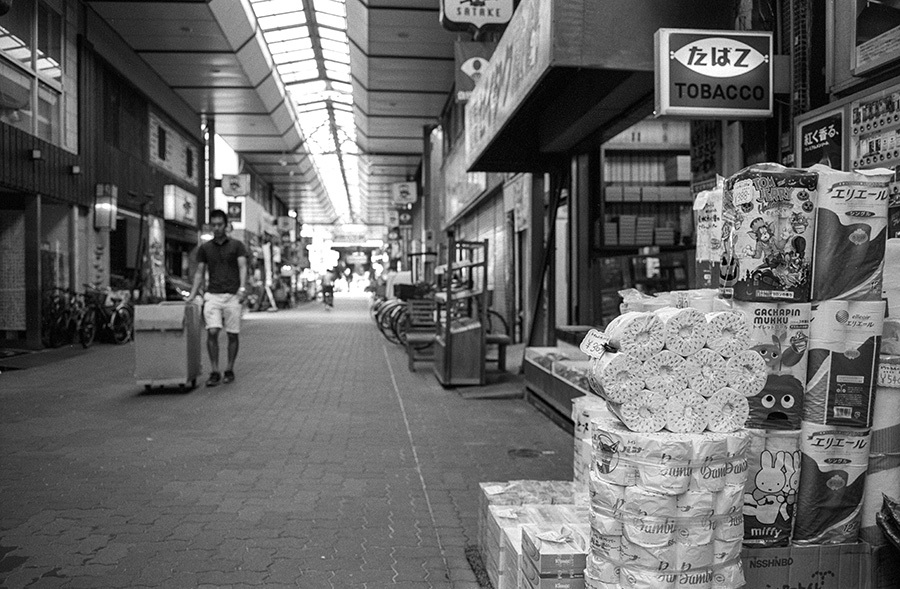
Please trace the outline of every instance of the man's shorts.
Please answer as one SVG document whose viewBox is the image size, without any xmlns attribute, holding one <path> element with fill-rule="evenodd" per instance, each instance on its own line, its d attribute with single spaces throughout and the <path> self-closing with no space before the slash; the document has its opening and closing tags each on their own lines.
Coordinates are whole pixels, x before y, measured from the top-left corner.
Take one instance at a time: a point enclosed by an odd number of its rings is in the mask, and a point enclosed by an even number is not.
<svg viewBox="0 0 900 589">
<path fill-rule="evenodd" d="M 236 334 L 240 332 L 240 323 L 241 319 L 242 305 L 237 294 L 219 293 L 207 293 L 204 294 L 204 318 L 207 329 L 220 329 L 224 326 L 226 332 Z"/>
</svg>

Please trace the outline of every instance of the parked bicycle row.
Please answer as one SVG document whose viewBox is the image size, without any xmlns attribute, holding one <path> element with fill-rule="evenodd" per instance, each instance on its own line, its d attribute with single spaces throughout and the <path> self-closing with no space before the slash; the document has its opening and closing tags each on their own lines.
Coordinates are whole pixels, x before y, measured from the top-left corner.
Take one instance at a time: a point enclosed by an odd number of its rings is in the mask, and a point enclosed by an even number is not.
<svg viewBox="0 0 900 589">
<path fill-rule="evenodd" d="M 45 292 L 43 296 L 41 333 L 43 346 L 50 347 L 79 343 L 86 348 L 98 340 L 119 344 L 127 343 L 133 336 L 133 304 L 127 295 L 117 296 L 108 289 L 97 289 L 90 285 L 84 285 L 86 290 L 82 293 L 71 290 L 57 287 Z"/>
</svg>

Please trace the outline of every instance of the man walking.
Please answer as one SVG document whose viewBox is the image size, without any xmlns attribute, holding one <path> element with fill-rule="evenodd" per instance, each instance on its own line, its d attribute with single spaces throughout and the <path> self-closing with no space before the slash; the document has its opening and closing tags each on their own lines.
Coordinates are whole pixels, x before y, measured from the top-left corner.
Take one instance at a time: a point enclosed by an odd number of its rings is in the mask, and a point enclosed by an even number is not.
<svg viewBox="0 0 900 589">
<path fill-rule="evenodd" d="M 233 368 L 238 351 L 242 304 L 246 295 L 247 267 L 247 250 L 241 241 L 231 238 L 226 234 L 227 216 L 224 211 L 217 209 L 210 212 L 210 223 L 214 238 L 200 246 L 197 259 L 198 264 L 189 298 L 192 302 L 198 294 L 207 270 L 210 274 L 204 298 L 204 318 L 208 334 L 207 347 L 211 365 L 211 373 L 206 383 L 208 387 L 216 386 L 222 382 L 229 383 L 235 379 Z M 227 366 L 223 378 L 219 371 L 219 331 L 224 327 L 228 337 Z"/>
</svg>

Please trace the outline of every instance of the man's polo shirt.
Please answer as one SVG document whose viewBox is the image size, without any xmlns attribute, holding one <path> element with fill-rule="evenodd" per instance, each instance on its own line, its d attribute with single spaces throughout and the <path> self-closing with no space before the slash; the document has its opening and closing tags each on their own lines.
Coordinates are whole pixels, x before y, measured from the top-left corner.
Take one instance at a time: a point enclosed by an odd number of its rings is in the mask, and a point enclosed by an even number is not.
<svg viewBox="0 0 900 589">
<path fill-rule="evenodd" d="M 215 240 L 208 241 L 200 246 L 198 254 L 198 262 L 206 264 L 208 269 L 209 277 L 207 288 L 207 292 L 215 294 L 235 294 L 241 286 L 238 262 L 239 257 L 247 257 L 247 251 L 243 243 L 239 240 L 226 237 L 220 244 Z"/>
</svg>

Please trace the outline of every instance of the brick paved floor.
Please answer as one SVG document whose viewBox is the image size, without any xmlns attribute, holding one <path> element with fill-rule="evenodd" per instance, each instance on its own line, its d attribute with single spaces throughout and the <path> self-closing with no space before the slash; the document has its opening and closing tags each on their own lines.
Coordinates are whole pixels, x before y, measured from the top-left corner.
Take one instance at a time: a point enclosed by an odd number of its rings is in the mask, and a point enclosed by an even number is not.
<svg viewBox="0 0 900 589">
<path fill-rule="evenodd" d="M 0 375 L 0 587 L 237 587 L 372 588 L 386 587 L 475 589 L 479 586 L 463 552 L 477 537 L 477 482 L 490 480 L 571 478 L 572 438 L 521 399 L 468 399 L 437 384 L 427 363 L 410 374 L 402 349 L 385 342 L 371 322 L 363 299 L 338 298 L 332 313 L 312 304 L 295 310 L 249 315 L 244 325 L 235 384 L 188 392 L 147 393 L 133 381 L 133 346 L 97 346 L 76 357 Z M 523 448 L 541 450 L 536 458 L 517 458 L 508 451 Z"/>
</svg>

